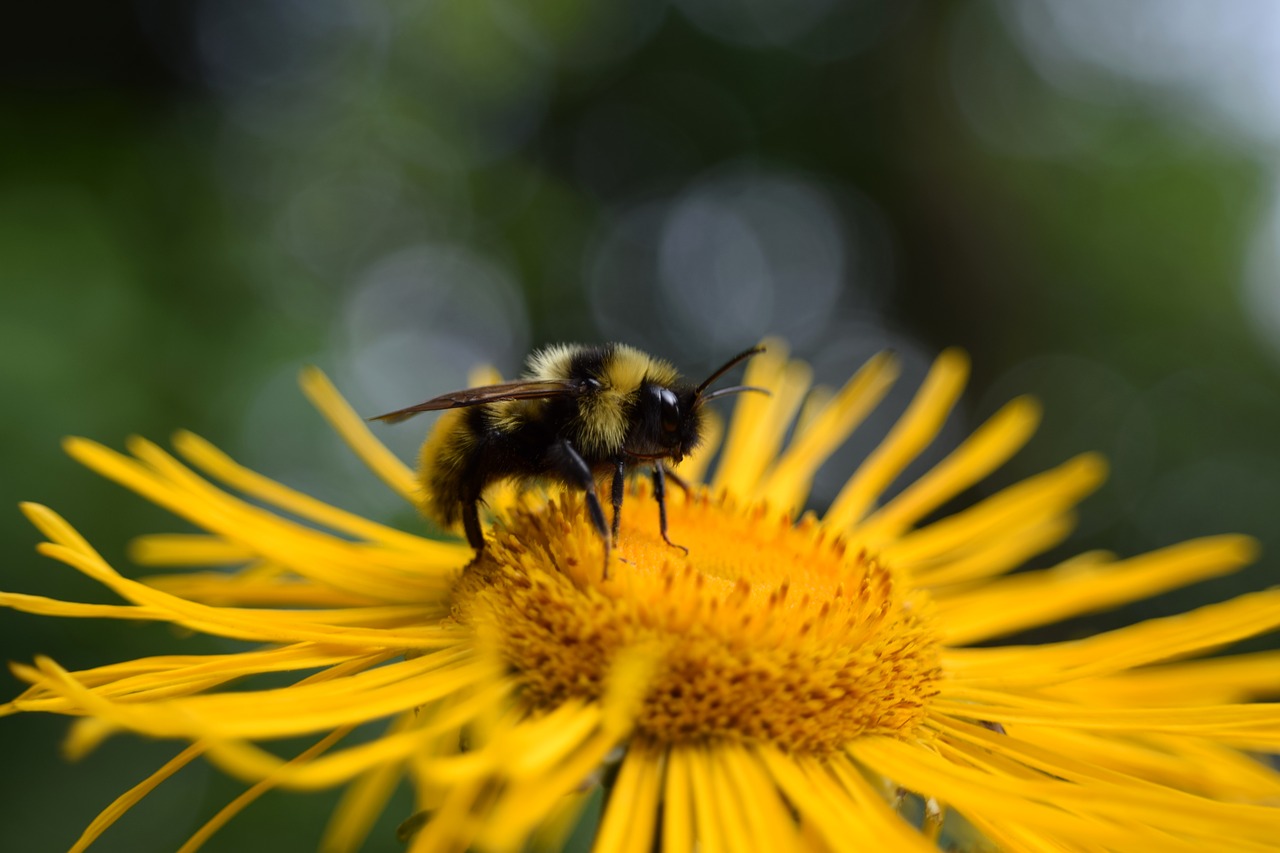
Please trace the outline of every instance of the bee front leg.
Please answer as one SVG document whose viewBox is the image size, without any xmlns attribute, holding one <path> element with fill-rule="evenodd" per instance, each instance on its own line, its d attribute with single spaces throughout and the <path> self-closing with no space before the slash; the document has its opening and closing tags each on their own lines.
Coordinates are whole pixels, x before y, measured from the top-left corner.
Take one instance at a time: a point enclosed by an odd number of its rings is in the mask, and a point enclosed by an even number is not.
<svg viewBox="0 0 1280 853">
<path fill-rule="evenodd" d="M 484 550 L 484 539 L 478 511 L 479 500 L 477 498 L 464 503 L 462 510 L 462 518 L 464 530 L 468 541 L 478 555 Z"/>
<path fill-rule="evenodd" d="M 665 500 L 665 481 L 668 473 L 662 464 L 654 465 L 653 472 L 654 493 L 659 509 L 660 532 L 664 541 L 670 546 L 680 549 L 687 555 L 688 548 L 671 541 L 668 535 L 667 524 L 667 516 Z M 677 482 L 684 486 L 683 482 L 676 478 Z"/>
<path fill-rule="evenodd" d="M 611 531 L 614 541 L 618 538 L 620 526 L 620 515 L 624 492 L 625 464 L 624 457 L 620 455 L 614 461 L 614 472 L 612 480 L 612 501 L 613 515 Z"/>
<path fill-rule="evenodd" d="M 682 490 L 686 496 L 691 495 L 691 487 L 687 481 L 673 470 L 665 465 L 661 466 L 664 477 Z"/>
<path fill-rule="evenodd" d="M 600 535 L 604 543 L 604 576 L 607 580 L 612 541 L 611 536 L 597 492 L 594 478 L 590 467 L 570 442 L 562 440 L 554 446 L 552 461 L 559 475 L 567 482 L 580 488 L 585 492 L 588 511 L 593 525 Z"/>
</svg>

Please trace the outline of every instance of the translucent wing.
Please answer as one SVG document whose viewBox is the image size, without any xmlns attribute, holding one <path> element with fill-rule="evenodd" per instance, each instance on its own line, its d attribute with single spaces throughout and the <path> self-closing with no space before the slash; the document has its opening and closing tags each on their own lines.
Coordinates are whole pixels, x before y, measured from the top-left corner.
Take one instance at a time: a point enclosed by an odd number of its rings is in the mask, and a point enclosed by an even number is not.
<svg viewBox="0 0 1280 853">
<path fill-rule="evenodd" d="M 459 408 L 509 400 L 554 398 L 578 396 L 586 390 L 586 384 L 578 381 L 566 380 L 535 380 L 516 381 L 466 389 L 445 394 L 419 404 L 371 418 L 378 421 L 396 423 L 421 412 Z"/>
</svg>

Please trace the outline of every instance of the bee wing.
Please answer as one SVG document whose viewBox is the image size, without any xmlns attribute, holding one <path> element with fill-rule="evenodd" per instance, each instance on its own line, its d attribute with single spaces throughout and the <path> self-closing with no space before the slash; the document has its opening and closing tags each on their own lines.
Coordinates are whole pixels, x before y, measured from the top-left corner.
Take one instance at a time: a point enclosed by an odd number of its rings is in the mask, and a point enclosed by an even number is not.
<svg viewBox="0 0 1280 853">
<path fill-rule="evenodd" d="M 584 389 L 583 383 L 569 380 L 523 380 L 471 388 L 448 393 L 416 405 L 374 417 L 369 420 L 396 423 L 421 412 L 441 410 L 479 405 L 507 400 L 540 399 L 581 395 Z"/>
</svg>

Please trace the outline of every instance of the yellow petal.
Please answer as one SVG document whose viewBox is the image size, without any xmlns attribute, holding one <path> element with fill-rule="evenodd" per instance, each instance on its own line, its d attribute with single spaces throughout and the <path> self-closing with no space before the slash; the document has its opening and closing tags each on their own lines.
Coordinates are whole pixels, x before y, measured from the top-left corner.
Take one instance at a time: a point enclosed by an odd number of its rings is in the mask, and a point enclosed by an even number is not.
<svg viewBox="0 0 1280 853">
<path fill-rule="evenodd" d="M 86 849 L 132 807 L 149 793 L 192 761 L 201 756 L 204 751 L 201 745 L 193 743 L 155 772 L 120 796 L 95 817 L 70 849 L 68 853 L 81 853 Z"/>
<path fill-rule="evenodd" d="M 750 492 L 767 459 L 761 459 L 758 437 L 769 432 L 771 426 L 776 427 L 773 393 L 780 388 L 787 364 L 785 344 L 776 340 L 767 340 L 765 344 L 765 351 L 751 358 L 747 364 L 744 381 L 745 385 L 764 388 L 770 392 L 770 396 L 751 393 L 738 395 L 731 424 L 711 488 L 713 493 L 725 491 L 733 495 L 744 495 Z"/>
<path fill-rule="evenodd" d="M 1201 654 L 1221 646 L 1280 627 L 1280 589 L 1241 596 L 1230 601 L 1205 606 L 1183 614 L 1146 621 L 1079 640 L 1038 645 L 946 650 L 943 664 L 957 682 L 1007 689 L 1019 686 L 1057 685 L 1076 679 L 1107 675 L 1144 665 Z"/>
<path fill-rule="evenodd" d="M 388 762 L 371 767 L 361 775 L 347 788 L 337 806 L 331 814 L 322 841 L 321 850 L 330 853 L 358 850 L 404 775 L 404 766 L 396 762 Z M 383 737 L 394 736 L 411 729 L 416 725 L 415 713 L 397 716 L 388 727 Z"/>
<path fill-rule="evenodd" d="M 887 352 L 874 357 L 855 374 L 838 393 L 815 411 L 802 414 L 795 435 L 759 488 L 759 494 L 767 497 L 771 505 L 784 510 L 795 511 L 802 507 L 817 469 L 879 403 L 898 375 L 899 367 L 897 360 Z"/>
<path fill-rule="evenodd" d="M 937 359 L 909 407 L 880 445 L 863 463 L 837 496 L 824 517 L 824 522 L 837 529 L 852 527 L 867 515 L 880 495 L 905 468 L 940 432 L 950 411 L 959 398 L 968 374 L 968 358 L 960 351 L 952 349 L 943 352 Z"/>
<path fill-rule="evenodd" d="M 361 539 L 378 542 L 387 546 L 422 554 L 437 554 L 440 544 L 395 529 L 342 510 L 285 486 L 240 465 L 204 439 L 190 432 L 180 431 L 174 436 L 173 445 L 183 456 L 212 476 L 238 490 L 275 506 L 284 511 Z"/>
<path fill-rule="evenodd" d="M 363 419 L 352 410 L 323 372 L 313 366 L 302 370 L 299 381 L 303 392 L 355 453 L 380 479 L 414 506 L 418 505 L 418 485 L 411 470 L 374 437 Z"/>
<path fill-rule="evenodd" d="M 1034 400 L 1024 397 L 1011 401 L 976 430 L 942 461 L 858 526 L 858 535 L 870 543 L 884 542 L 900 535 L 947 501 L 981 480 L 1005 462 L 1028 441 L 1039 423 L 1042 408 Z"/>
<path fill-rule="evenodd" d="M 220 537 L 201 534 L 154 534 L 136 538 L 130 545 L 130 559 L 140 565 L 164 566 L 169 565 L 229 565 L 248 561 L 253 558 L 255 552 L 241 544 L 229 542 Z"/>
<path fill-rule="evenodd" d="M 272 776 L 256 783 L 225 806 L 204 824 L 179 848 L 178 853 L 194 853 L 218 830 L 244 809 L 276 786 L 278 780 Z M 345 727 L 326 736 L 291 760 L 291 764 L 305 762 L 324 752 L 352 731 L 350 727 Z"/>
<path fill-rule="evenodd" d="M 884 553 L 897 563 L 909 568 L 926 583 L 933 583 L 920 564 L 935 565 L 965 554 L 967 550 L 1005 535 L 1011 530 L 1037 526 L 1068 511 L 1105 479 L 1106 465 L 1097 454 L 1083 454 L 1055 468 L 1006 488 L 970 507 L 905 535 L 899 540 L 885 545 Z"/>
<path fill-rule="evenodd" d="M 1099 611 L 1212 577 L 1234 572 L 1256 558 L 1257 546 L 1253 539 L 1241 536 L 1218 536 L 1189 541 L 1110 565 L 1075 565 L 1005 577 L 938 604 L 946 641 L 954 645 L 970 644 L 1030 627 L 1059 621 L 1074 616 Z"/>
<path fill-rule="evenodd" d="M 659 801 L 664 762 L 661 753 L 642 743 L 633 743 L 628 749 L 607 800 L 594 847 L 601 853 L 647 853 L 651 851 L 659 814 Z"/>
</svg>

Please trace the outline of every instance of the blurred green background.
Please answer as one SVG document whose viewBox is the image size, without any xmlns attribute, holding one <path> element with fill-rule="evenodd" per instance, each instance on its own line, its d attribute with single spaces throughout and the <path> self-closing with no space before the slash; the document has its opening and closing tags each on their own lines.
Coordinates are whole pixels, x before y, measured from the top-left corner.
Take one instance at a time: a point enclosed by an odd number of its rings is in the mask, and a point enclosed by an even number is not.
<svg viewBox="0 0 1280 853">
<path fill-rule="evenodd" d="M 415 517 L 344 452 L 295 389 L 300 366 L 321 364 L 362 412 L 377 414 L 461 385 L 469 366 L 487 360 L 511 374 L 534 344 L 618 339 L 666 356 L 695 377 L 768 332 L 784 335 L 826 382 L 840 383 L 869 353 L 892 346 L 908 364 L 902 389 L 826 470 L 814 502 L 826 501 L 900 408 L 935 352 L 956 343 L 974 356 L 972 391 L 928 459 L 935 459 L 1005 399 L 1029 391 L 1047 404 L 1042 434 L 982 492 L 1092 448 L 1113 463 L 1111 483 L 1087 503 L 1069 551 L 1101 546 L 1126 555 L 1203 533 L 1242 530 L 1264 541 L 1264 560 L 1244 573 L 1031 636 L 1060 639 L 1276 583 L 1280 556 L 1280 209 L 1275 198 L 1280 109 L 1274 52 L 1280 7 L 1257 0 L 1223 9 L 1206 2 L 905 2 L 901 0 L 543 0 L 113 2 L 69 10 L 32 4 L 9 27 L 0 57 L 0 335 L 4 590 L 108 602 L 96 585 L 31 552 L 37 537 L 12 507 L 27 499 L 53 505 L 128 573 L 124 545 L 136 533 L 183 529 L 176 521 L 73 465 L 58 448 L 62 435 L 82 434 L 118 447 L 132 432 L 160 440 L 189 427 L 255 468 L 348 508 L 419 529 Z M 58 757 L 65 719 L 0 718 L 0 850 L 64 850 L 101 808 L 177 751 L 174 745 L 117 737 L 76 765 Z M 46 619 L 0 612 L 0 657 L 25 661 L 44 652 L 73 669 L 154 653 L 232 648 L 151 625 Z M 93 848 L 105 851 L 171 851 L 240 788 L 201 766 L 164 785 Z M 314 850 L 333 796 L 282 794 L 258 803 L 212 839 L 210 851 Z M 410 807 L 400 796 L 367 849 L 398 850 L 392 830 Z M 386 439 L 409 459 L 423 432 L 388 428 Z M 7 673 L 0 680 L 5 699 L 21 688 Z"/>
</svg>

